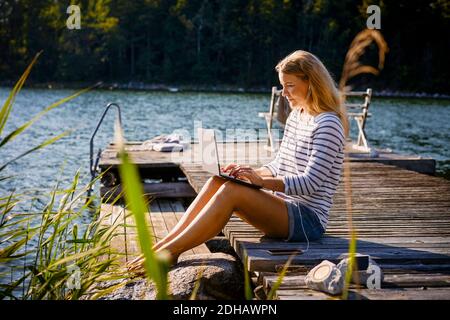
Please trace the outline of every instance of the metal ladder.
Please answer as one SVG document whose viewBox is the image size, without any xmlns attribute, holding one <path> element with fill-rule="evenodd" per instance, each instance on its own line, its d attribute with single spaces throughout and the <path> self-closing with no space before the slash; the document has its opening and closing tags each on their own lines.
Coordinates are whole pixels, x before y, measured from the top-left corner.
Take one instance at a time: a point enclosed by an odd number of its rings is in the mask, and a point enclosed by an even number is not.
<svg viewBox="0 0 450 320">
<path fill-rule="evenodd" d="M 102 151 L 100 147 L 99 149 L 94 163 L 94 138 L 107 113 L 111 107 L 116 107 L 118 112 L 118 118 L 120 129 L 122 131 L 122 125 L 121 110 L 119 105 L 115 103 L 108 103 L 106 108 L 101 117 L 91 137 L 90 142 L 90 169 L 91 179 L 87 193 L 87 202 L 90 198 L 93 190 L 93 183 L 98 173 L 97 169 L 101 154 Z"/>
</svg>

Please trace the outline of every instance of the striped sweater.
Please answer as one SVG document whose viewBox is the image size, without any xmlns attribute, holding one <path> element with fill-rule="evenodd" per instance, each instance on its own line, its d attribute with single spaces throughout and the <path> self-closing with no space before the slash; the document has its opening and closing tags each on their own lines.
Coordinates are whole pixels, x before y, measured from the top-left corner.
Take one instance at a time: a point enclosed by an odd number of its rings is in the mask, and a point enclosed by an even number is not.
<svg viewBox="0 0 450 320">
<path fill-rule="evenodd" d="M 286 122 L 285 131 L 280 148 L 274 160 L 263 166 L 269 169 L 274 177 L 278 176 L 282 177 L 285 187 L 284 193 L 278 192 L 275 193 L 289 201 L 299 202 L 311 208 L 318 216 L 322 225 L 326 229 L 333 196 L 340 180 L 344 157 L 343 149 L 345 141 L 343 128 L 340 120 L 336 113 L 330 112 L 324 112 L 314 117 L 301 114 L 299 109 L 294 109 L 290 114 Z"/>
</svg>

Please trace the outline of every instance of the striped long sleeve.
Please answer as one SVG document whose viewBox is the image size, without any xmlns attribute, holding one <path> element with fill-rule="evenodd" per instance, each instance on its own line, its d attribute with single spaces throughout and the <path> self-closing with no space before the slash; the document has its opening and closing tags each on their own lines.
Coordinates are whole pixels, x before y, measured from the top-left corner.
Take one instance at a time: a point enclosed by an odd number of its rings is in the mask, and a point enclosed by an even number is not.
<svg viewBox="0 0 450 320">
<path fill-rule="evenodd" d="M 286 123 L 284 135 L 278 153 L 273 161 L 265 165 L 271 172 L 273 176 L 281 176 L 285 185 L 285 191 L 281 195 L 292 201 L 298 201 L 308 206 L 317 213 L 322 224 L 326 228 L 330 208 L 332 204 L 332 199 L 340 180 L 344 157 L 343 153 L 345 140 L 343 127 L 340 120 L 336 114 L 328 112 L 320 114 L 307 120 L 301 118 L 299 110 L 293 110 Z"/>
<path fill-rule="evenodd" d="M 316 193 L 324 183 L 326 181 L 333 178 L 332 167 L 339 153 L 340 153 L 345 140 L 343 133 L 342 125 L 335 119 L 326 119 L 321 121 L 312 134 L 311 152 L 306 166 L 303 172 L 299 172 L 295 175 L 287 175 L 282 178 L 285 184 L 285 193 L 288 195 L 310 195 Z M 303 153 L 297 152 L 297 157 L 302 157 Z"/>
</svg>

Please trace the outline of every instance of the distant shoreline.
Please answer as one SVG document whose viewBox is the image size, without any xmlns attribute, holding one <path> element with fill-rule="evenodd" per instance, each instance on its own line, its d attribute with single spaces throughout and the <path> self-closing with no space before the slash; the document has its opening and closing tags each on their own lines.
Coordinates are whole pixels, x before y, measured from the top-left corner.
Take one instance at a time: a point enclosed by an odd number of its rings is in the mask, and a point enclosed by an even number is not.
<svg viewBox="0 0 450 320">
<path fill-rule="evenodd" d="M 105 82 L 98 85 L 97 89 L 115 91 L 115 90 L 132 91 L 150 91 L 183 92 L 230 93 L 254 93 L 271 94 L 271 88 L 261 87 L 245 88 L 237 86 L 225 85 L 179 85 L 151 84 L 133 81 L 131 82 Z M 413 92 L 390 90 L 385 89 L 379 90 L 374 89 L 373 97 L 398 98 L 419 98 L 442 99 L 450 99 L 450 94 L 439 93 Z M 95 82 L 89 83 L 72 82 L 68 83 L 56 83 L 48 82 L 46 83 L 37 83 L 25 84 L 24 88 L 43 89 L 79 89 L 86 88 L 95 84 Z M 11 88 L 14 86 L 14 82 L 4 81 L 0 83 L 0 87 Z M 363 90 L 354 88 L 354 90 Z"/>
</svg>

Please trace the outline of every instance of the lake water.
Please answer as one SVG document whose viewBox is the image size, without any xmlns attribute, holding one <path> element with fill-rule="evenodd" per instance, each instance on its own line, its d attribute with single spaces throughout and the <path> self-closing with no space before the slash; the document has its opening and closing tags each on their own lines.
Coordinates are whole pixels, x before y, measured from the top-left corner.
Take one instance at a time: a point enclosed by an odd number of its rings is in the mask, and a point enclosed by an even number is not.
<svg viewBox="0 0 450 320">
<path fill-rule="evenodd" d="M 176 129 L 185 129 L 194 134 L 195 121 L 206 128 L 215 128 L 224 132 L 230 129 L 259 129 L 260 134 L 265 134 L 265 122 L 257 114 L 268 109 L 270 94 L 237 94 L 178 92 L 174 93 L 166 92 L 109 91 L 98 90 L 89 92 L 51 111 L 10 144 L 1 148 L 0 154 L 1 164 L 49 138 L 70 129 L 72 134 L 51 145 L 8 166 L 2 175 L 16 175 L 15 179 L 0 182 L 0 191 L 2 195 L 15 189 L 19 191 L 27 190 L 37 195 L 43 192 L 47 193 L 59 180 L 63 186 L 68 186 L 76 171 L 80 169 L 82 176 L 82 184 L 89 182 L 89 139 L 108 102 L 117 102 L 121 107 L 125 138 L 129 140 L 145 140 L 160 134 L 167 134 Z M 379 148 L 389 148 L 398 153 L 431 157 L 437 160 L 438 174 L 449 178 L 450 170 L 450 100 L 416 99 L 384 99 L 375 97 L 370 108 L 371 117 L 367 123 L 367 134 L 372 145 Z M 5 129 L 4 134 L 9 132 L 55 101 L 71 94 L 75 90 L 23 89 L 18 96 Z M 105 147 L 113 138 L 114 109 L 107 116 L 95 139 L 96 149 Z M 0 88 L 0 101 L 4 103 L 9 93 L 9 88 Z M 235 137 L 227 135 L 228 140 Z"/>
</svg>

